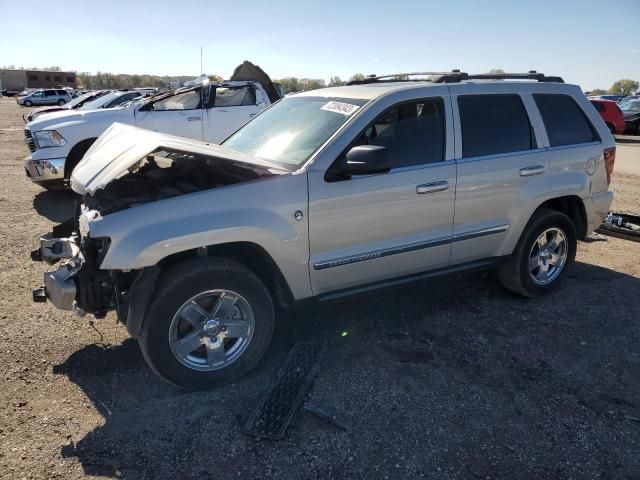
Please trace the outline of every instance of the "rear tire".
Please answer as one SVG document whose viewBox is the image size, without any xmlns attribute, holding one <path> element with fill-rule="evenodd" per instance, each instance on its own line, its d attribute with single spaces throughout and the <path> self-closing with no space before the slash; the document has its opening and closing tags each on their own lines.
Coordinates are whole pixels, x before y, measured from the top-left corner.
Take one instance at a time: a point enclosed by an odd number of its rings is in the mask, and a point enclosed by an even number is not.
<svg viewBox="0 0 640 480">
<path fill-rule="evenodd" d="M 66 101 L 61 99 L 62 100 L 59 100 L 57 104 L 59 105 L 57 106 L 62 106 L 66 104 Z"/>
<path fill-rule="evenodd" d="M 159 279 L 157 288 L 145 315 L 138 340 L 144 357 L 151 368 L 159 377 L 176 386 L 188 389 L 203 389 L 234 381 L 256 366 L 266 352 L 272 336 L 275 322 L 273 302 L 267 289 L 254 273 L 239 263 L 228 259 L 199 257 L 179 264 L 165 271 Z M 223 296 L 229 303 L 214 314 L 219 305 L 224 305 Z"/>
<path fill-rule="evenodd" d="M 545 208 L 541 208 L 534 213 L 523 233 L 509 261 L 498 269 L 498 276 L 501 283 L 508 290 L 527 298 L 537 297 L 557 289 L 564 279 L 574 262 L 577 248 L 577 238 L 575 226 L 571 219 L 566 215 L 558 211 Z"/>
</svg>

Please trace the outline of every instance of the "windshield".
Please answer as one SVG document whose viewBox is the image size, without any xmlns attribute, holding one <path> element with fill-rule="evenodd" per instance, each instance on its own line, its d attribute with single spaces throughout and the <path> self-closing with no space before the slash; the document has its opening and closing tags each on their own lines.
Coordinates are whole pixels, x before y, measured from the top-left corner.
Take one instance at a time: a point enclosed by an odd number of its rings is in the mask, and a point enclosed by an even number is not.
<svg viewBox="0 0 640 480">
<path fill-rule="evenodd" d="M 107 94 L 103 95 L 98 98 L 88 102 L 80 107 L 79 110 L 84 110 L 95 109 L 100 108 L 111 100 L 112 100 L 122 95 L 122 92 L 112 92 Z"/>
<path fill-rule="evenodd" d="M 367 101 L 362 99 L 351 99 L 299 96 L 291 96 L 276 103 L 223 142 L 224 146 L 235 150 L 291 167 L 298 167 L 305 161 L 359 109 Z"/>
<path fill-rule="evenodd" d="M 74 99 L 66 104 L 66 107 L 73 109 L 75 106 L 83 102 L 87 99 L 95 95 L 96 94 L 91 92 L 79 96 Z"/>
<path fill-rule="evenodd" d="M 630 100 L 620 104 L 620 109 L 624 111 L 640 111 L 640 100 Z"/>
</svg>

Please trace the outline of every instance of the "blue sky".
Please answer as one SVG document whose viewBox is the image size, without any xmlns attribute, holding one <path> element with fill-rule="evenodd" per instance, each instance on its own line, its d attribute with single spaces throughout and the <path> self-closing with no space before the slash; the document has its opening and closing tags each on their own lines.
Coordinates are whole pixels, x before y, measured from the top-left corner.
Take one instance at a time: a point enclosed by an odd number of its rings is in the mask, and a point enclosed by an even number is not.
<svg viewBox="0 0 640 480">
<path fill-rule="evenodd" d="M 344 79 L 357 72 L 368 74 L 458 68 L 470 72 L 484 72 L 494 67 L 512 71 L 536 70 L 565 77 L 565 81 L 579 84 L 585 89 L 608 88 L 614 80 L 622 78 L 640 79 L 640 0 L 594 1 L 499 1 L 485 0 L 413 1 L 349 0 L 295 1 L 175 1 L 155 0 L 151 2 L 88 0 L 72 4 L 34 0 L 16 9 L 15 0 L 0 0 L 0 66 L 12 65 L 28 67 L 58 65 L 64 69 L 83 71 L 107 71 L 115 73 L 198 74 L 200 69 L 200 46 L 204 46 L 204 72 L 228 76 L 244 58 L 257 63 L 274 78 L 289 76 L 324 78 L 337 75 Z"/>
</svg>

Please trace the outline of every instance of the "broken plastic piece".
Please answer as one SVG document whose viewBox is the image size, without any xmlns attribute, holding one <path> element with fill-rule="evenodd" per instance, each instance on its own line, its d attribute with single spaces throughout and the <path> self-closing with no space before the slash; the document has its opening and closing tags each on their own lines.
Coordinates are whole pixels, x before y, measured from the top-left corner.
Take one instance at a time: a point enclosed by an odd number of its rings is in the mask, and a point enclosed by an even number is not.
<svg viewBox="0 0 640 480">
<path fill-rule="evenodd" d="M 282 439 L 288 426 L 289 426 L 300 407 L 304 398 L 309 392 L 325 351 L 326 347 L 313 342 L 298 342 L 290 352 L 277 375 L 275 384 L 267 390 L 249 418 L 245 426 L 245 432 L 251 435 L 276 440 Z"/>
<path fill-rule="evenodd" d="M 348 430 L 349 428 L 347 422 L 342 418 L 333 412 L 312 402 L 305 402 L 304 409 L 309 412 L 330 423 L 343 430 Z"/>
</svg>

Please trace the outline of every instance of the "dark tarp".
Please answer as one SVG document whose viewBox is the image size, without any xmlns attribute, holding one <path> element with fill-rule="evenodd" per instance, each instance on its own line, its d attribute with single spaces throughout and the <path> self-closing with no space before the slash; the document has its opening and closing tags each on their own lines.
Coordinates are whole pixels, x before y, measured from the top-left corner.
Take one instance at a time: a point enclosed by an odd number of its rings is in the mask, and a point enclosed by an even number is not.
<svg viewBox="0 0 640 480">
<path fill-rule="evenodd" d="M 270 78 L 260 67 L 246 60 L 244 62 L 236 67 L 230 79 L 232 81 L 252 81 L 260 83 L 265 90 L 272 104 L 273 103 L 280 99 L 280 95 Z"/>
</svg>

